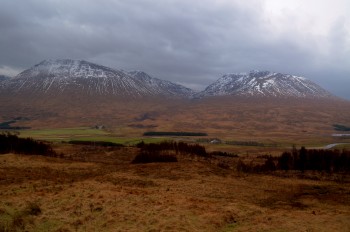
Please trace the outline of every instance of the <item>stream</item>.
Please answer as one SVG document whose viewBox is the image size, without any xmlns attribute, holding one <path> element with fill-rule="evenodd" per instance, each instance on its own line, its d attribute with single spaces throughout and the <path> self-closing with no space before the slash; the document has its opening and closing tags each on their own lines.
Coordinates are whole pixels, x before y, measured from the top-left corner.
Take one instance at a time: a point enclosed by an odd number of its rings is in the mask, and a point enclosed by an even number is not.
<svg viewBox="0 0 350 232">
<path fill-rule="evenodd" d="M 330 149 L 338 145 L 341 145 L 350 144 L 350 143 L 332 143 L 334 144 L 329 144 L 323 147 L 323 149 Z"/>
</svg>

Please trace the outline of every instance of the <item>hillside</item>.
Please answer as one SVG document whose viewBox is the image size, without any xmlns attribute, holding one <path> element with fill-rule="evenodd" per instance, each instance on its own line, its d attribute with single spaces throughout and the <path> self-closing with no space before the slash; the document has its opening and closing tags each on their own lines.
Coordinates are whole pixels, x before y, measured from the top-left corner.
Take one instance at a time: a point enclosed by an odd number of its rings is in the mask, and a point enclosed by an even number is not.
<svg viewBox="0 0 350 232">
<path fill-rule="evenodd" d="M 188 88 L 178 84 L 152 77 L 146 73 L 142 71 L 129 71 L 131 72 L 127 72 L 127 74 L 135 78 L 136 78 L 149 86 L 153 87 L 155 89 L 161 89 L 163 95 L 174 96 L 179 96 L 186 97 L 190 96 L 194 94 L 194 91 Z"/>
<path fill-rule="evenodd" d="M 0 84 L 5 81 L 9 80 L 11 78 L 9 77 L 4 75 L 0 75 Z"/>
<path fill-rule="evenodd" d="M 333 95 L 311 81 L 305 78 L 287 74 L 276 73 L 267 71 L 250 71 L 249 73 L 227 74 L 222 77 L 210 85 L 203 91 L 197 94 L 196 97 L 221 96 L 225 96 L 230 95 L 234 96 L 257 97 L 268 97 L 299 98 L 329 98 Z"/>
<path fill-rule="evenodd" d="M 167 97 L 183 97 L 191 94 L 191 90 L 171 82 L 153 78 L 147 75 L 147 78 L 141 78 L 137 75 L 128 73 L 81 60 L 76 60 L 64 59 L 62 60 L 46 60 L 22 72 L 8 82 L 3 86 L 3 90 L 9 93 L 18 94 L 54 95 L 71 94 L 72 97 L 80 95 L 94 96 L 98 95 L 107 96 L 115 96 L 131 98 L 160 96 Z"/>
</svg>

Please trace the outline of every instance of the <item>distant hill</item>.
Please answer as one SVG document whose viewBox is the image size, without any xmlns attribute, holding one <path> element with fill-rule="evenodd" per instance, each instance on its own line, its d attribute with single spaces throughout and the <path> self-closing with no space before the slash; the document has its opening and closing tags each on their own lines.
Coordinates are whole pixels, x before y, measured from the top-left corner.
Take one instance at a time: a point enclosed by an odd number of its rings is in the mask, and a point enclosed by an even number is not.
<svg viewBox="0 0 350 232">
<path fill-rule="evenodd" d="M 225 96 L 230 95 L 234 96 L 257 97 L 281 97 L 286 98 L 290 97 L 297 98 L 327 98 L 332 97 L 332 94 L 306 78 L 287 74 L 276 73 L 267 71 L 250 71 L 249 73 L 227 74 L 222 77 L 212 84 L 208 86 L 205 90 L 195 95 L 198 97 L 219 96 Z"/>
<path fill-rule="evenodd" d="M 61 59 L 63 60 L 46 60 L 24 71 L 13 78 L 9 78 L 4 76 L 0 76 L 1 90 L 3 92 L 30 95 L 34 94 L 39 95 L 60 95 L 64 94 L 81 97 L 88 96 L 110 96 L 128 98 L 160 97 L 165 98 L 178 98 L 220 96 L 261 97 L 306 98 L 328 98 L 333 97 L 333 95 L 313 82 L 303 77 L 266 71 L 251 71 L 247 73 L 227 74 L 222 77 L 207 87 L 204 91 L 197 93 L 190 89 L 178 84 L 152 77 L 143 71 L 133 71 L 129 72 L 118 70 L 81 60 Z"/>
<path fill-rule="evenodd" d="M 13 78 L 3 87 L 8 93 L 46 95 L 57 95 L 66 94 L 84 96 L 92 96 L 101 95 L 106 96 L 110 95 L 129 98 L 147 97 L 151 96 L 176 97 L 185 97 L 191 94 L 191 90 L 180 85 L 154 78 L 151 77 L 145 73 L 139 72 L 133 72 L 129 73 L 81 60 L 76 60 L 65 59 L 61 60 L 46 60 L 24 71 Z"/>
<path fill-rule="evenodd" d="M 226 138 L 233 141 L 237 138 L 241 141 L 259 141 L 259 139 L 274 138 L 278 140 L 285 136 L 290 141 L 301 138 L 313 138 L 318 136 L 322 139 L 326 136 L 334 133 L 333 125 L 349 125 L 350 111 L 350 102 L 337 98 L 314 83 L 304 78 L 291 75 L 269 72 L 254 71 L 240 74 L 227 74 L 201 92 L 194 94 L 192 90 L 177 84 L 155 78 L 142 71 L 125 72 L 85 61 L 64 59 L 66 60 L 46 60 L 24 71 L 18 75 L 0 83 L 0 122 L 4 127 L 35 128 L 90 127 L 96 125 L 104 125 L 118 136 L 142 136 L 146 131 L 163 132 L 198 132 L 208 134 L 209 138 Z"/>
<path fill-rule="evenodd" d="M 136 78 L 149 86 L 152 86 L 156 91 L 158 90 L 160 94 L 164 95 L 175 96 L 190 96 L 195 93 L 194 92 L 194 91 L 188 88 L 178 84 L 173 83 L 169 81 L 163 80 L 156 78 L 154 78 L 142 71 L 129 71 L 131 72 L 127 72 L 127 74 L 135 78 Z"/>
</svg>

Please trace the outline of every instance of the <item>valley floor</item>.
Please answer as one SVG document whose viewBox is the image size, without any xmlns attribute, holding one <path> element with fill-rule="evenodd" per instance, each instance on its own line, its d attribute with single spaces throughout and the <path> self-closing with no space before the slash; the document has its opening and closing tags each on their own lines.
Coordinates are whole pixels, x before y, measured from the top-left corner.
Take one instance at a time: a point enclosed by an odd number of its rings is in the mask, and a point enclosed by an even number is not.
<svg viewBox="0 0 350 232">
<path fill-rule="evenodd" d="M 292 173 L 283 173 L 271 175 L 259 174 L 246 174 L 221 165 L 219 160 L 191 159 L 180 158 L 177 163 L 130 164 L 136 153 L 130 148 L 107 149 L 99 151 L 86 148 L 76 148 L 68 158 L 52 158 L 36 156 L 26 156 L 10 154 L 0 155 L 0 231 L 318 231 L 350 231 L 350 183 L 348 175 L 329 178 L 321 173 L 313 174 L 313 178 L 299 178 Z"/>
</svg>

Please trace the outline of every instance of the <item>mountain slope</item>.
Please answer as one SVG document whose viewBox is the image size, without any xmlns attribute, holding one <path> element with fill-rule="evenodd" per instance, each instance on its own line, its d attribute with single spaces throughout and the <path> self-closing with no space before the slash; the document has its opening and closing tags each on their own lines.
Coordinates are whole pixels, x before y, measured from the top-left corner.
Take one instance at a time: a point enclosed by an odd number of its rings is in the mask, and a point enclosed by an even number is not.
<svg viewBox="0 0 350 232">
<path fill-rule="evenodd" d="M 155 88 L 162 89 L 163 92 L 164 90 L 164 94 L 173 95 L 178 95 L 189 96 L 195 93 L 194 92 L 194 91 L 188 88 L 178 84 L 173 83 L 169 81 L 163 80 L 149 76 L 148 74 L 142 71 L 133 71 L 126 73 L 131 76 L 136 78 L 144 83 L 148 83 L 146 84 Z"/>
<path fill-rule="evenodd" d="M 173 88 L 172 83 L 149 77 L 149 79 L 145 80 L 136 76 L 133 76 L 125 72 L 113 69 L 81 60 L 75 60 L 65 59 L 63 60 L 46 60 L 24 71 L 8 82 L 5 88 L 11 92 L 18 93 L 54 94 L 56 95 L 64 93 L 96 95 L 109 95 L 129 97 L 133 97 L 156 96 L 161 95 L 181 97 L 184 92 L 179 86 L 180 92 Z"/>
<path fill-rule="evenodd" d="M 11 78 L 9 77 L 4 75 L 0 75 L 0 84 L 5 81 L 9 80 Z"/>
<path fill-rule="evenodd" d="M 230 74 L 225 75 L 209 86 L 203 91 L 197 94 L 196 97 L 217 96 L 225 96 L 227 95 L 257 97 L 281 97 L 314 98 L 320 98 L 331 97 L 331 94 L 316 84 L 305 78 L 291 75 L 271 72 L 267 71 L 252 71 L 248 73 Z"/>
</svg>

